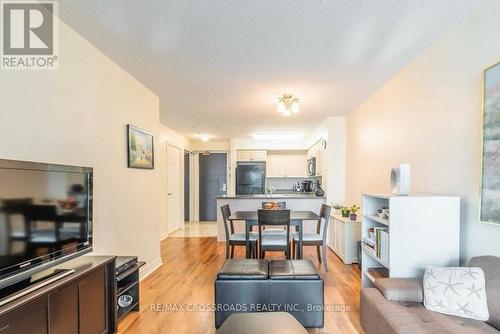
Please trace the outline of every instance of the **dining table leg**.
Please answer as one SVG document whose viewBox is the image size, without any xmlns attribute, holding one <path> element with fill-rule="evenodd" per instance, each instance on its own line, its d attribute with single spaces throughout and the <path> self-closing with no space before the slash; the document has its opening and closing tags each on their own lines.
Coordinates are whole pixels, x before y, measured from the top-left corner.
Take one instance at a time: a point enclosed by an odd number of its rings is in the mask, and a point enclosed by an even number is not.
<svg viewBox="0 0 500 334">
<path fill-rule="evenodd" d="M 297 255 L 298 253 L 298 259 L 302 259 L 303 257 L 303 252 L 302 254 L 303 246 L 302 248 L 303 238 L 303 222 L 304 221 L 300 220 L 298 225 L 299 233 L 298 250 Z"/>
<path fill-rule="evenodd" d="M 250 230 L 250 222 L 249 220 L 245 220 L 245 238 L 246 258 L 251 258 L 250 242 L 249 238 Z"/>
</svg>

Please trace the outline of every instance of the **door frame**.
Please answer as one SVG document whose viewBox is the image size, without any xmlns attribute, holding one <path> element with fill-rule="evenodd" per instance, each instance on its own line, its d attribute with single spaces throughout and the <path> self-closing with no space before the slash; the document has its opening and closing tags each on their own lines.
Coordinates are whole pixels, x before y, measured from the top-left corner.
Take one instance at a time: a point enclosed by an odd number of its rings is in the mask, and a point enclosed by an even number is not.
<svg viewBox="0 0 500 334">
<path fill-rule="evenodd" d="M 192 159 L 193 161 L 193 172 L 192 185 L 196 188 L 191 193 L 192 199 L 194 204 L 192 208 L 192 216 L 194 221 L 199 221 L 199 203 L 200 199 L 199 184 L 199 155 L 205 153 L 226 153 L 226 194 L 229 193 L 229 183 L 231 175 L 230 172 L 230 150 L 198 150 L 193 152 L 196 157 Z"/>
<path fill-rule="evenodd" d="M 169 156 L 168 154 L 169 146 L 178 150 L 179 152 L 179 166 L 180 177 L 178 181 L 179 183 L 179 188 L 180 192 L 179 197 L 179 216 L 182 222 L 183 219 L 184 203 L 184 187 L 183 183 L 184 179 L 184 172 L 183 167 L 184 154 L 183 156 L 184 149 L 178 146 L 179 145 L 172 144 L 167 141 L 166 144 L 166 167 L 165 171 L 166 175 L 166 188 L 167 196 L 165 205 L 167 210 L 166 224 L 167 226 L 166 231 L 166 235 L 162 239 L 166 238 L 171 234 L 180 229 L 185 225 L 181 223 L 178 227 L 173 230 L 170 230 L 169 221 L 168 196 L 168 186 L 170 181 L 168 175 L 168 170 L 169 166 L 168 163 Z"/>
</svg>

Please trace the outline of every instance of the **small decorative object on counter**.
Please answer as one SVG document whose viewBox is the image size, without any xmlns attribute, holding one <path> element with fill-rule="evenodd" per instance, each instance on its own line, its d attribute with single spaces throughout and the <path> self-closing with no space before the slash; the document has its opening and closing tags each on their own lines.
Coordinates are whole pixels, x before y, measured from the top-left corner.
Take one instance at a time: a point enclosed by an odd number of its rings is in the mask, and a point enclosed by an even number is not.
<svg viewBox="0 0 500 334">
<path fill-rule="evenodd" d="M 350 209 L 350 213 L 349 217 L 351 221 L 356 221 L 357 219 L 357 211 L 361 208 L 355 205 L 352 205 Z"/>
<path fill-rule="evenodd" d="M 406 164 L 402 164 L 397 168 L 393 168 L 391 171 L 391 184 L 392 194 L 397 195 L 408 195 L 410 191 L 411 176 L 410 173 L 410 164 L 404 163 Z"/>
<path fill-rule="evenodd" d="M 343 206 L 341 209 L 341 211 L 342 217 L 347 218 L 348 218 L 350 213 L 350 209 L 347 207 Z"/>
<path fill-rule="evenodd" d="M 277 188 L 272 186 L 266 188 L 266 193 L 272 195 L 273 195 L 273 194 Z"/>
<path fill-rule="evenodd" d="M 315 195 L 319 197 L 325 196 L 323 195 L 325 194 L 323 188 L 322 190 L 321 184 L 319 180 L 317 180 L 316 187 Z"/>
<path fill-rule="evenodd" d="M 333 207 L 334 211 L 335 209 L 334 214 L 336 215 L 340 215 L 341 213 L 342 206 L 338 204 L 334 204 Z"/>
</svg>

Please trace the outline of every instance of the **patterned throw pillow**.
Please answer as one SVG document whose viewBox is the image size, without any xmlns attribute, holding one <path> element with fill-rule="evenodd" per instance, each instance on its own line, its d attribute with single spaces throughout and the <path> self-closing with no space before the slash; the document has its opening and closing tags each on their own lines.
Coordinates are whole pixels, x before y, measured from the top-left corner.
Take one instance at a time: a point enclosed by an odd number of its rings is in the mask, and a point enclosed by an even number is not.
<svg viewBox="0 0 500 334">
<path fill-rule="evenodd" d="M 427 267 L 425 272 L 423 281 L 424 291 L 424 305 L 429 310 L 445 314 L 485 321 L 489 320 L 489 314 L 485 286 L 485 277 L 482 268 L 466 267 L 453 267 L 447 268 Z"/>
</svg>

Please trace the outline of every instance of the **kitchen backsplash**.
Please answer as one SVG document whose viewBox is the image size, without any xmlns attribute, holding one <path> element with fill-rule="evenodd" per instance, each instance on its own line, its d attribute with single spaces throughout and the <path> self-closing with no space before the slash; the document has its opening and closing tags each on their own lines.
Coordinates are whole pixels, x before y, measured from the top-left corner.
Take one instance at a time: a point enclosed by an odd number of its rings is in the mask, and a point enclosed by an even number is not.
<svg viewBox="0 0 500 334">
<path fill-rule="evenodd" d="M 302 178 L 271 178 L 267 179 L 267 187 L 274 187 L 279 191 L 287 191 L 292 192 L 293 190 L 294 185 L 298 185 L 296 184 L 304 179 Z"/>
</svg>

